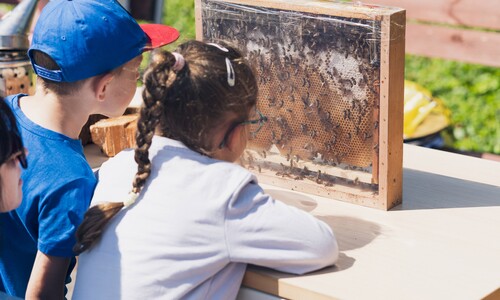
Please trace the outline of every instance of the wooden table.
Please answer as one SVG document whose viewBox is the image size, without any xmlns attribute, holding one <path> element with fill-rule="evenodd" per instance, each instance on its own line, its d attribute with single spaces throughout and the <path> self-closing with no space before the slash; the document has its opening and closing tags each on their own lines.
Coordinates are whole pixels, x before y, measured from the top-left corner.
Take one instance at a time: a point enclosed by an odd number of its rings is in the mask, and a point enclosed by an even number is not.
<svg viewBox="0 0 500 300">
<path fill-rule="evenodd" d="M 253 267 L 249 268 L 244 279 L 244 286 L 289 299 L 480 299 L 495 291 L 495 296 L 500 297 L 500 248 L 500 163 L 456 154 L 404 144 L 404 163 L 403 204 L 389 211 L 381 211 L 320 197 L 283 190 L 265 185 L 267 191 L 286 202 L 309 211 L 329 224 L 333 229 L 338 239 L 341 253 L 337 266 L 303 276 L 295 276 Z"/>
<path fill-rule="evenodd" d="M 310 212 L 330 225 L 333 229 L 339 242 L 341 254 L 337 265 L 317 272 L 301 276 L 295 276 L 257 267 L 249 267 L 244 279 L 244 293 L 257 290 L 265 293 L 251 292 L 263 299 L 276 298 L 307 299 L 480 299 L 492 293 L 500 298 L 500 163 L 492 161 L 404 144 L 404 163 L 403 204 L 389 211 L 382 211 L 312 195 L 307 195 L 266 185 L 265 190 L 280 200 Z M 103 161 L 93 164 L 96 168 Z"/>
</svg>

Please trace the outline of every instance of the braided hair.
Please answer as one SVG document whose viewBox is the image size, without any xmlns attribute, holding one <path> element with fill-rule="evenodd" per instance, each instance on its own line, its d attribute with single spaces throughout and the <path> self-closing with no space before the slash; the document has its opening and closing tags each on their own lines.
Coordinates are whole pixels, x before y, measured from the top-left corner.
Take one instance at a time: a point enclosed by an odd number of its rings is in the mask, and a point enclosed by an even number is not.
<svg viewBox="0 0 500 300">
<path fill-rule="evenodd" d="M 226 45 L 215 45 L 193 40 L 180 45 L 175 53 L 163 51 L 155 55 L 152 62 L 144 76 L 143 105 L 137 125 L 135 157 L 138 168 L 132 184 L 132 189 L 129 199 L 122 202 L 102 203 L 92 207 L 86 213 L 83 221 L 77 231 L 77 243 L 73 250 L 78 254 L 89 249 L 98 241 L 106 225 L 117 213 L 135 201 L 147 181 L 152 169 L 149 152 L 153 137 L 155 133 L 181 142 L 192 150 L 209 156 L 216 147 L 211 138 L 214 131 L 230 112 L 243 120 L 248 118 L 249 109 L 255 105 L 257 100 L 257 83 L 253 71 L 238 51 Z"/>
</svg>

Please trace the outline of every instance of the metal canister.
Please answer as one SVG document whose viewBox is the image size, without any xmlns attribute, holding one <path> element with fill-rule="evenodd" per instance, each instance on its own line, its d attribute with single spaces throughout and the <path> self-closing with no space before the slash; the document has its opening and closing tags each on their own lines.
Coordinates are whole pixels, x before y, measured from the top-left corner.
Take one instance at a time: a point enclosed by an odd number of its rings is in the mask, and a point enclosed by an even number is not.
<svg viewBox="0 0 500 300">
<path fill-rule="evenodd" d="M 37 6 L 38 0 L 23 0 L 10 12 L 0 21 L 0 96 L 4 97 L 8 95 L 20 93 L 32 94 L 34 91 L 34 72 L 31 66 L 27 53 L 30 43 L 28 37 L 28 32 Z"/>
<path fill-rule="evenodd" d="M 0 50 L 0 96 L 4 97 L 8 95 L 20 93 L 33 94 L 34 90 L 34 73 L 27 55 L 26 54 L 26 50 L 22 51 L 8 50 L 10 51 Z"/>
</svg>

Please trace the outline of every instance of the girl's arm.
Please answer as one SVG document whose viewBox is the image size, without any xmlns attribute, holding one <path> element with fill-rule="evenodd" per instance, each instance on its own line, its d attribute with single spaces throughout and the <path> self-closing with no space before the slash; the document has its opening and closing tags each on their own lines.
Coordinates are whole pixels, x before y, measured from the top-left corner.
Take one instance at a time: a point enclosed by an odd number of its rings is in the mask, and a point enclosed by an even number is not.
<svg viewBox="0 0 500 300">
<path fill-rule="evenodd" d="M 281 271 L 298 274 L 302 274 L 329 266 L 334 264 L 338 258 L 339 251 L 336 239 L 330 227 L 310 214 L 276 200 L 264 192 L 258 184 L 250 182 L 239 191 L 230 202 L 226 214 L 226 241 L 231 261 L 247 263 L 271 268 Z"/>
</svg>

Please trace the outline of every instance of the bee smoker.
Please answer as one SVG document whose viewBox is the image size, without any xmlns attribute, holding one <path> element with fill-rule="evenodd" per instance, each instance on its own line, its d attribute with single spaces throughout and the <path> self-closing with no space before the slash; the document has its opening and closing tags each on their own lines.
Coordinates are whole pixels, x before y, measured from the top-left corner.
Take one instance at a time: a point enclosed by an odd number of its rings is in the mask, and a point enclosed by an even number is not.
<svg viewBox="0 0 500 300">
<path fill-rule="evenodd" d="M 23 0 L 10 12 L 3 17 L 0 21 L 0 96 L 4 97 L 8 95 L 20 93 L 32 94 L 34 92 L 33 75 L 34 72 L 31 66 L 27 53 L 30 43 L 28 36 L 28 32 L 37 6 L 38 0 Z"/>
</svg>

